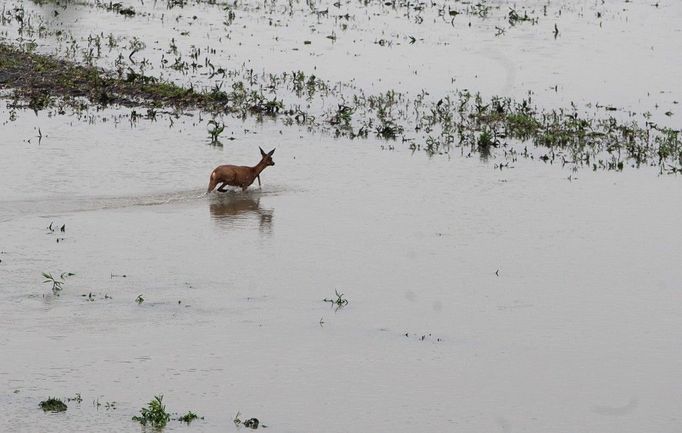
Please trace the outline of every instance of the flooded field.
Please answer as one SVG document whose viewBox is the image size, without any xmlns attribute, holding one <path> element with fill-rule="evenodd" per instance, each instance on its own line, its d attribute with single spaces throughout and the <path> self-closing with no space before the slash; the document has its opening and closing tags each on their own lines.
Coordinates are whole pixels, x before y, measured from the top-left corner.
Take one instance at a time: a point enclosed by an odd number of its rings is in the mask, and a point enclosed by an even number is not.
<svg viewBox="0 0 682 433">
<path fill-rule="evenodd" d="M 452 2 L 438 3 L 386 2 L 55 1 L 5 1 L 0 26 L 0 396 L 1 432 L 109 432 L 158 431 L 140 411 L 159 395 L 170 418 L 162 431 L 226 432 L 265 428 L 273 432 L 576 432 L 676 432 L 682 422 L 678 360 L 682 356 L 680 182 L 682 156 L 679 70 L 682 66 L 682 4 L 670 1 Z M 275 149 L 274 162 L 247 191 L 205 194 L 211 170 L 221 164 L 256 165 L 260 148 Z M 66 402 L 67 411 L 40 410 L 50 396 Z M 177 420 L 190 411 L 199 417 L 190 422 Z"/>
</svg>

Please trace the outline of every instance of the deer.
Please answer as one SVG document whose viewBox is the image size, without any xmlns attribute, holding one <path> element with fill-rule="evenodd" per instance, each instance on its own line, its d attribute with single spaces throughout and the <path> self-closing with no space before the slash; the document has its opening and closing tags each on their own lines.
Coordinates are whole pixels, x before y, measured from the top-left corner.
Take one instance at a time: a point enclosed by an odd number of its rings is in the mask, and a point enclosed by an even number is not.
<svg viewBox="0 0 682 433">
<path fill-rule="evenodd" d="M 208 187 L 207 194 L 213 191 L 216 186 L 220 184 L 217 191 L 226 192 L 225 186 L 241 187 L 244 192 L 253 183 L 255 179 L 258 179 L 259 188 L 261 185 L 260 174 L 266 167 L 276 165 L 272 159 L 275 149 L 266 153 L 259 147 L 261 155 L 261 160 L 254 167 L 245 166 L 225 165 L 221 165 L 215 168 L 211 173 Z"/>
</svg>

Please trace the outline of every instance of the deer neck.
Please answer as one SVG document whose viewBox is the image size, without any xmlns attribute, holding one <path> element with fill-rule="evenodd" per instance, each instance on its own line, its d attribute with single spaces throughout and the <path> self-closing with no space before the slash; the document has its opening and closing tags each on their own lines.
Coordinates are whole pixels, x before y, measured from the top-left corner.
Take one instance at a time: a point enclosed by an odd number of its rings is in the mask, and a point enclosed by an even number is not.
<svg viewBox="0 0 682 433">
<path fill-rule="evenodd" d="M 265 162 L 266 161 L 261 160 L 256 166 L 252 167 L 252 170 L 254 174 L 254 176 L 258 176 L 267 166 Z"/>
</svg>

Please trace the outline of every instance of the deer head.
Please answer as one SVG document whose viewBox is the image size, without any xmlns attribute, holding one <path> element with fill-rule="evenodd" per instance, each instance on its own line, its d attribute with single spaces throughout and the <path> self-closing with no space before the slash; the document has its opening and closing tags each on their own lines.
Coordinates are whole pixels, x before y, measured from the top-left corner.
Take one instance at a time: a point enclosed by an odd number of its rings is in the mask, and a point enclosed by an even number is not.
<svg viewBox="0 0 682 433">
<path fill-rule="evenodd" d="M 272 158 L 273 153 L 274 155 L 275 149 L 273 149 L 269 152 L 264 152 L 262 148 L 259 147 L 259 148 L 262 158 L 261 162 L 264 162 L 266 166 L 274 166 L 275 164 Z"/>
</svg>

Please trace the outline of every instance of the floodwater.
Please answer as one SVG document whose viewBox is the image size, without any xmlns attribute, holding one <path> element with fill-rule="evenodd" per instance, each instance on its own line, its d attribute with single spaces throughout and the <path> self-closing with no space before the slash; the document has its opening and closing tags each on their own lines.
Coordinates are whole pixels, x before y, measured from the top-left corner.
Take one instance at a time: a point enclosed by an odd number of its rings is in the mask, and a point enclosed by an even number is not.
<svg viewBox="0 0 682 433">
<path fill-rule="evenodd" d="M 3 143 L 2 197 L 1 368 L 3 431 L 136 431 L 130 418 L 155 395 L 162 392 L 170 410 L 198 412 L 206 418 L 191 425 L 195 431 L 234 431 L 231 418 L 238 410 L 271 426 L 271 431 L 619 431 L 674 431 L 679 424 L 681 376 L 679 372 L 681 246 L 679 178 L 644 170 L 617 174 L 567 170 L 526 160 L 503 172 L 475 158 L 431 159 L 404 151 L 387 152 L 359 141 L 336 140 L 264 124 L 261 132 L 220 150 L 196 143 L 200 138 L 153 123 L 144 127 L 108 124 L 65 126 L 64 118 L 40 119 L 52 134 L 40 144 L 13 140 Z M 203 195 L 209 171 L 228 156 L 237 163 L 255 162 L 257 145 L 276 146 L 275 165 L 263 172 L 263 187 L 240 193 Z M 36 403 L 50 395 L 69 397 L 79 392 L 85 400 L 61 415 L 43 415 Z M 57 298 L 42 281 L 41 272 L 74 272 Z M 12 137 L 30 137 L 36 117 L 26 112 L 13 123 Z M 335 289 L 344 293 L 350 304 L 336 311 L 321 299 L 333 297 Z M 95 400 L 118 402 L 116 411 L 92 407 Z M 47 230 L 52 221 L 66 232 Z M 177 422 L 166 429 L 185 430 Z"/>
<path fill-rule="evenodd" d="M 220 147 L 207 145 L 205 122 L 195 113 L 132 123 L 116 109 L 80 116 L 18 110 L 11 115 L 2 100 L 0 158 L 0 396 L 1 432 L 139 432 L 139 425 L 130 419 L 156 395 L 163 394 L 168 411 L 183 414 L 190 410 L 204 417 L 188 426 L 173 420 L 164 431 L 237 432 L 233 416 L 256 417 L 273 432 L 575 432 L 677 432 L 682 421 L 680 357 L 682 282 L 679 176 L 660 176 L 654 167 L 615 173 L 571 169 L 524 159 L 499 170 L 494 157 L 487 161 L 453 154 L 430 158 L 398 142 L 339 139 L 273 121 L 225 119 L 233 140 Z M 256 164 L 259 146 L 274 152 L 275 165 L 262 172 L 263 187 L 252 186 L 247 193 L 205 194 L 210 170 L 221 163 Z M 624 26 L 643 17 L 620 9 L 646 10 L 650 20 L 672 20 L 677 3 L 619 5 L 611 25 Z M 646 83 L 637 76 L 620 97 L 607 91 L 594 96 L 621 107 L 645 97 Z M 648 101 L 672 108 L 681 91 L 664 67 L 680 59 L 660 61 L 663 95 Z M 48 397 L 72 398 L 78 393 L 83 397 L 62 414 L 43 414 L 37 404 Z M 96 8 L 79 7 L 80 16 L 110 23 L 124 18 Z M 74 272 L 56 297 L 42 273 Z M 144 14 L 117 24 L 120 31 L 145 31 Z M 561 19 L 579 21 L 582 2 L 570 2 Z M 338 310 L 322 299 L 335 297 L 336 289 L 350 302 Z M 584 79 L 559 69 L 557 73 L 580 88 Z M 353 55 L 331 44 L 324 58 Z M 167 16 L 157 38 L 167 40 L 172 22 Z M 499 94 L 498 89 L 482 85 L 480 90 Z M 675 117 L 662 114 L 658 116 L 674 125 Z M 162 8 L 148 2 L 135 8 Z M 663 31 L 679 35 L 679 25 Z M 560 62 L 561 53 L 547 61 Z"/>
</svg>

